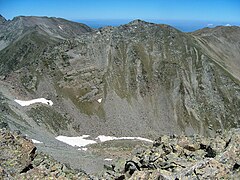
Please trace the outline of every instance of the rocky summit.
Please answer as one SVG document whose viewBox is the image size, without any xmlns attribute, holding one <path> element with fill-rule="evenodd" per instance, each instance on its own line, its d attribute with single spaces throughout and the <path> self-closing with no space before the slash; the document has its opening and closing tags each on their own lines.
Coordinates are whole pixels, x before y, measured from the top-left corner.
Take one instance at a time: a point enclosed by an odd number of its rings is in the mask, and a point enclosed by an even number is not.
<svg viewBox="0 0 240 180">
<path fill-rule="evenodd" d="M 95 174 L 103 170 L 104 159 L 106 154 L 99 156 L 102 147 L 106 145 L 110 151 L 112 143 L 103 144 L 95 139 L 101 135 L 119 137 L 141 137 L 153 140 L 164 135 L 180 135 L 193 136 L 216 137 L 220 131 L 226 132 L 233 128 L 239 128 L 240 122 L 240 65 L 239 61 L 240 53 L 240 26 L 220 26 L 213 28 L 206 28 L 190 33 L 184 33 L 175 28 L 168 25 L 151 23 L 140 20 L 135 20 L 127 24 L 116 27 L 109 26 L 97 29 L 93 29 L 83 24 L 53 17 L 19 16 L 8 21 L 0 15 L 0 127 L 12 130 L 17 130 L 31 139 L 36 139 L 43 143 L 34 143 L 38 149 L 49 154 L 59 161 L 70 164 L 72 168 L 82 169 L 88 173 Z M 75 147 L 62 142 L 56 139 L 57 136 L 86 137 L 96 142 L 97 146 Z M 204 149 L 192 151 L 194 157 L 198 158 L 199 152 L 206 153 Z M 137 173 L 149 174 L 152 169 L 141 171 L 142 165 L 138 165 L 140 169 Z M 218 160 L 205 159 L 201 163 L 218 163 Z M 127 142 L 132 146 L 118 155 L 127 154 L 135 143 Z M 168 177 L 182 177 L 174 171 Z M 155 147 L 156 153 L 161 154 L 163 149 Z M 185 148 L 179 147 L 178 153 L 185 151 Z M 183 155 L 176 154 L 173 155 L 181 159 Z M 176 169 L 182 168 L 175 164 Z M 85 152 L 78 149 L 85 148 Z M 159 165 L 155 165 L 158 170 Z"/>
</svg>

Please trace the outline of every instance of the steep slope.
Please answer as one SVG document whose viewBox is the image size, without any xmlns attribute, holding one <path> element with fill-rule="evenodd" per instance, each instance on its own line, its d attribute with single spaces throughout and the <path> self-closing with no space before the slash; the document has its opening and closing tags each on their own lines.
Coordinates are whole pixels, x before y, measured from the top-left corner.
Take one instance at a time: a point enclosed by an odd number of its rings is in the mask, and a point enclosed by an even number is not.
<svg viewBox="0 0 240 180">
<path fill-rule="evenodd" d="M 5 76 L 14 70 L 19 69 L 23 67 L 28 69 L 31 71 L 36 71 L 35 67 L 37 67 L 38 61 L 46 50 L 54 48 L 52 47 L 65 39 L 77 37 L 77 36 L 87 32 L 91 32 L 93 30 L 86 25 L 79 23 L 72 22 L 59 18 L 37 17 L 32 16 L 28 17 L 22 16 L 16 17 L 10 21 L 6 21 L 4 17 L 1 16 L 0 31 L 0 51 L 1 49 L 0 57 L 1 61 L 0 74 Z"/>
<path fill-rule="evenodd" d="M 1 14 L 0 17 L 0 25 L 1 25 L 7 21 Z"/>
<path fill-rule="evenodd" d="M 156 134 L 175 133 L 181 133 L 192 134 L 198 132 L 205 135 L 210 135 L 217 129 L 226 129 L 239 125 L 239 114 L 237 110 L 239 106 L 239 81 L 233 77 L 231 73 L 220 65 L 209 55 L 196 38 L 191 35 L 185 34 L 169 26 L 152 24 L 138 20 L 117 28 L 109 27 L 101 29 L 91 36 L 82 36 L 72 44 L 70 48 L 63 44 L 58 49 L 65 49 L 60 58 L 53 65 L 56 73 L 59 69 L 60 79 L 56 77 L 58 92 L 65 98 L 69 98 L 80 111 L 81 115 L 73 117 L 75 126 L 79 132 L 104 133 L 122 135 L 134 135 L 151 136 Z M 103 98 L 102 104 L 97 102 L 98 98 Z M 89 119 L 82 115 L 87 113 Z"/>
<path fill-rule="evenodd" d="M 54 103 L 53 107 L 45 106 L 17 107 L 22 114 L 18 115 L 28 117 L 28 121 L 35 123 L 55 134 L 86 134 L 97 135 L 101 134 L 123 136 L 138 136 L 153 137 L 160 134 L 190 134 L 199 133 L 205 135 L 213 135 L 217 129 L 226 129 L 239 126 L 240 88 L 237 74 L 233 74 L 219 62 L 223 60 L 227 65 L 227 59 L 217 59 L 215 49 L 203 45 L 204 38 L 197 34 L 185 34 L 170 26 L 148 23 L 140 20 L 136 20 L 128 24 L 117 27 L 107 27 L 77 36 L 73 39 L 62 41 L 49 47 L 42 53 L 33 55 L 32 51 L 28 51 L 24 57 L 28 57 L 15 62 L 14 58 L 11 62 L 17 63 L 9 71 L 5 71 L 9 65 L 7 63 L 11 56 L 5 56 L 5 49 L 1 51 L 2 62 L 1 66 L 3 72 L 12 72 L 2 79 L 7 89 L 14 87 L 9 94 L 2 90 L 3 96 L 8 98 L 7 102 L 13 101 L 14 97 L 27 100 L 40 97 L 51 99 Z M 25 36 L 18 43 L 29 42 L 32 38 Z M 224 43 L 234 43 L 228 38 L 224 38 Z M 38 61 L 31 64 L 31 60 L 37 57 Z M 234 49 L 235 54 L 239 54 L 239 49 Z M 45 42 L 44 37 L 38 37 L 41 41 Z M 20 62 L 30 63 L 27 67 Z M 16 107 L 15 103 L 10 103 L 12 108 Z M 229 30 L 229 37 L 234 36 Z M 23 48 L 21 44 L 15 46 Z M 29 23 L 33 21 L 30 16 Z M 34 38 L 39 36 L 31 34 Z M 9 49 L 13 49 L 10 44 Z M 45 31 L 51 37 L 49 32 Z"/>
<path fill-rule="evenodd" d="M 31 117 L 31 112 L 27 115 L 24 109 L 17 110 L 16 104 L 12 106 L 13 100 L 19 96 L 23 96 L 27 98 L 32 98 L 39 95 L 35 92 L 38 85 L 43 77 L 43 69 L 39 68 L 39 64 L 43 65 L 43 68 L 49 67 L 46 61 L 42 61 L 47 51 L 51 52 L 53 48 L 65 39 L 74 38 L 84 33 L 88 33 L 92 31 L 92 29 L 85 25 L 80 23 L 71 22 L 60 18 L 36 17 L 29 17 L 19 16 L 10 21 L 6 21 L 4 17 L 1 16 L 0 32 L 1 46 L 0 57 L 1 61 L 0 66 L 0 76 L 2 81 L 0 84 L 2 102 L 1 103 L 1 107 L 2 111 L 1 116 L 2 120 L 7 121 L 11 121 L 11 123 L 15 129 L 23 129 L 26 124 L 28 129 L 36 126 L 32 125 L 30 127 L 31 121 L 28 117 Z M 61 119 L 66 120 L 63 116 L 53 110 L 54 111 L 46 115 L 42 112 L 43 117 L 49 116 L 49 118 L 55 117 L 55 118 L 59 117 L 57 120 Z M 53 127 L 47 123 L 45 123 L 50 132 Z M 59 128 L 67 123 L 68 122 L 60 124 Z M 14 91 L 16 87 L 17 92 Z"/>
<path fill-rule="evenodd" d="M 206 28 L 196 31 L 192 33 L 197 39 L 204 49 L 208 55 L 223 67 L 227 69 L 235 78 L 239 79 L 240 75 L 240 50 L 239 52 L 240 46 L 240 28 L 237 26 L 228 26 L 226 27 L 222 26 L 218 26 L 214 28 Z"/>
<path fill-rule="evenodd" d="M 2 75 L 6 75 L 13 71 L 23 67 L 27 68 L 27 67 L 33 70 L 35 70 L 36 65 L 38 62 L 39 57 L 40 57 L 45 49 L 52 46 L 58 42 L 58 40 L 53 38 L 49 38 L 44 32 L 37 28 L 32 28 L 27 31 L 19 40 L 15 41 L 1 51 L 0 57 L 2 64 L 1 62 L 0 73 Z"/>
</svg>

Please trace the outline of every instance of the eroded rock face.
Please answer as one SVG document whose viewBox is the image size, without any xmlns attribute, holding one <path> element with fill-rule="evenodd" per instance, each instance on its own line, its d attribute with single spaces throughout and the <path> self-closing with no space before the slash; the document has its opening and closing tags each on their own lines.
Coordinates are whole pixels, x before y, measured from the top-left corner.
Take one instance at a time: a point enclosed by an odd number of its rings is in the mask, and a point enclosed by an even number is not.
<svg viewBox="0 0 240 180">
<path fill-rule="evenodd" d="M 45 154 L 41 153 L 36 153 L 36 148 L 32 142 L 18 132 L 11 133 L 10 131 L 4 129 L 0 129 L 0 178 L 7 179 L 50 179 L 48 178 L 57 179 L 89 179 L 91 178 L 81 171 L 73 170 L 67 166 L 56 161 L 51 157 Z"/>
<path fill-rule="evenodd" d="M 21 25 L 28 28 L 33 24 L 41 25 L 45 23 L 57 32 L 63 32 L 57 25 L 64 22 L 65 28 L 69 29 L 73 28 L 76 32 L 72 34 L 67 30 L 63 40 L 55 37 L 45 28 L 35 29 L 0 52 L 1 65 L 0 72 L 2 81 L 14 89 L 11 95 L 4 92 L 3 96 L 17 96 L 22 98 L 39 97 L 50 99 L 54 102 L 54 107 L 30 108 L 21 113 L 14 110 L 7 115 L 16 119 L 15 112 L 19 115 L 19 119 L 27 117 L 35 123 L 53 133 L 63 133 L 68 134 L 70 129 L 73 134 L 89 134 L 98 136 L 99 134 L 123 136 L 135 136 L 154 137 L 164 134 L 179 134 L 183 133 L 189 135 L 197 133 L 207 136 L 213 136 L 218 129 L 228 129 L 239 126 L 240 86 L 239 67 L 239 50 L 238 46 L 240 27 L 225 27 L 209 29 L 194 33 L 184 33 L 170 26 L 150 23 L 139 20 L 117 27 L 107 27 L 95 30 L 90 29 L 80 24 L 72 23 L 59 19 L 32 17 L 19 17 L 8 23 L 9 27 Z M 78 32 L 76 27 L 82 27 L 84 31 Z M 51 117 L 56 114 L 57 119 Z"/>
<path fill-rule="evenodd" d="M 133 154 L 132 158 L 125 161 L 125 166 L 119 167 L 118 162 L 112 165 L 112 171 L 108 170 L 103 176 L 110 179 L 158 179 L 210 179 L 214 178 L 219 179 L 238 179 L 240 176 L 240 170 L 239 166 L 240 154 L 239 150 L 240 146 L 240 129 L 233 129 L 230 131 L 222 134 L 218 134 L 213 138 L 206 138 L 197 135 L 192 137 L 180 136 L 173 137 L 167 136 L 163 136 L 155 141 L 152 148 L 141 151 L 135 150 L 136 154 Z M 118 161 L 123 164 L 123 159 Z"/>
</svg>

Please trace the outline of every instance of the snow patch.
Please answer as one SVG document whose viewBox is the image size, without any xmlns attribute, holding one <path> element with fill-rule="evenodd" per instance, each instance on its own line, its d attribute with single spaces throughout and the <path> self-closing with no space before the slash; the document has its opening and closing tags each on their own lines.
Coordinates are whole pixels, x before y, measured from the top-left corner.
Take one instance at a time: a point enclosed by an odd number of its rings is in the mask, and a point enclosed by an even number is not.
<svg viewBox="0 0 240 180">
<path fill-rule="evenodd" d="M 111 136 L 99 135 L 99 136 L 94 139 L 96 140 L 87 139 L 85 139 L 89 137 L 89 135 L 81 135 L 83 136 L 74 137 L 62 136 L 58 136 L 54 138 L 56 139 L 74 147 L 74 146 L 81 147 L 77 150 L 81 150 L 85 151 L 88 149 L 86 148 L 82 148 L 90 144 L 95 144 L 95 143 L 108 141 L 115 140 L 137 140 L 144 141 L 152 143 L 154 142 L 152 140 L 140 137 L 117 137 Z"/>
<path fill-rule="evenodd" d="M 107 158 L 103 160 L 107 161 L 112 161 L 112 159 L 110 158 Z"/>
<path fill-rule="evenodd" d="M 48 100 L 44 98 L 37 98 L 39 99 L 28 100 L 30 101 L 19 100 L 15 99 L 14 101 L 22 106 L 28 106 L 35 103 L 41 103 L 46 104 L 52 106 L 53 104 L 54 103 L 50 100 Z"/>
<path fill-rule="evenodd" d="M 138 140 L 145 141 L 153 143 L 153 142 L 152 140 L 140 137 L 117 137 L 111 136 L 99 135 L 96 139 L 102 142 L 113 140 Z"/>
<path fill-rule="evenodd" d="M 101 98 L 97 100 L 100 104 L 102 102 L 102 98 Z"/>
<path fill-rule="evenodd" d="M 80 148 L 77 150 L 86 151 L 87 151 L 87 148 L 82 147 L 84 148 Z"/>
<path fill-rule="evenodd" d="M 231 26 L 231 24 L 227 24 L 224 26 Z"/>
<path fill-rule="evenodd" d="M 31 139 L 33 143 L 38 144 L 43 143 L 43 142 L 33 139 Z"/>
<path fill-rule="evenodd" d="M 89 144 L 93 144 L 97 142 L 93 140 L 85 139 L 86 138 L 90 136 L 88 135 L 81 135 L 83 136 L 73 137 L 61 136 L 57 136 L 56 139 L 65 143 L 69 145 L 74 146 L 83 147 Z"/>
<path fill-rule="evenodd" d="M 59 25 L 58 27 L 62 30 L 63 30 L 61 26 Z"/>
</svg>

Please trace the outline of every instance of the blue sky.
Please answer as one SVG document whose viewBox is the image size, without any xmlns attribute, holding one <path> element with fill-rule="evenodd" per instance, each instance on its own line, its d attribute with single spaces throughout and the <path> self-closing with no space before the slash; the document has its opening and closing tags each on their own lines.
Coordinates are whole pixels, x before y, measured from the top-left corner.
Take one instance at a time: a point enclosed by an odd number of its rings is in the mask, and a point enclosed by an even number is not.
<svg viewBox="0 0 240 180">
<path fill-rule="evenodd" d="M 240 0 L 0 0 L 0 13 L 8 19 L 12 19 L 14 16 L 23 15 L 49 16 L 60 17 L 72 20 L 83 19 L 138 19 L 136 18 L 145 19 L 153 19 L 186 20 L 216 21 L 236 22 L 240 22 Z"/>
<path fill-rule="evenodd" d="M 61 17 L 66 19 L 84 23 L 92 27 L 97 28 L 109 25 L 116 26 L 127 23 L 132 20 L 136 19 L 140 19 L 157 23 L 171 25 L 183 31 L 188 32 L 196 30 L 207 26 L 210 27 L 214 27 L 218 25 L 236 25 L 240 26 L 240 0 L 0 0 L 0 13 L 7 19 L 11 19 L 16 16 L 22 15 L 27 16 L 40 16 Z"/>
</svg>

